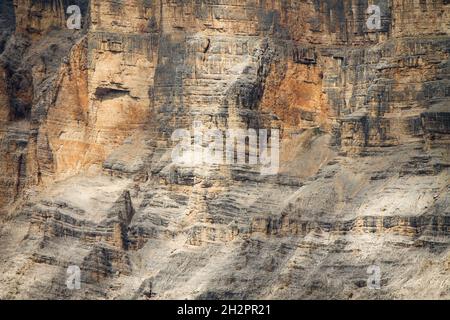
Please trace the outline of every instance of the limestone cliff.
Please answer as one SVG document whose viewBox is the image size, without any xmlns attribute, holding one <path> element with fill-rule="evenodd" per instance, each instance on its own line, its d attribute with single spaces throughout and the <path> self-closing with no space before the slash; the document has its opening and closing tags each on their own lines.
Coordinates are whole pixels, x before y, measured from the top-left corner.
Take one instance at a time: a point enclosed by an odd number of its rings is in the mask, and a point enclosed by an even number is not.
<svg viewBox="0 0 450 320">
<path fill-rule="evenodd" d="M 345 299 L 364 298 L 450 298 L 450 2 L 446 0 L 182 0 L 2 0 L 0 7 L 0 298 L 136 299 L 203 298 Z M 201 123 L 198 130 L 269 129 L 272 138 L 279 129 L 279 165 L 276 175 L 260 175 L 261 167 L 238 163 L 181 165 L 173 161 L 173 133 L 180 129 L 190 130 Z M 66 283 L 68 266 L 78 266 L 81 271 L 81 288 L 73 290 Z M 67 8 L 74 4 L 81 10 L 81 29 L 69 29 Z M 379 289 L 367 287 L 368 266 L 378 266 L 381 276 Z M 374 30 L 367 25 L 369 5 L 380 8 L 380 26 Z M 249 145 L 242 156 L 249 159 L 252 151 Z M 278 152 L 271 143 L 269 154 Z"/>
</svg>

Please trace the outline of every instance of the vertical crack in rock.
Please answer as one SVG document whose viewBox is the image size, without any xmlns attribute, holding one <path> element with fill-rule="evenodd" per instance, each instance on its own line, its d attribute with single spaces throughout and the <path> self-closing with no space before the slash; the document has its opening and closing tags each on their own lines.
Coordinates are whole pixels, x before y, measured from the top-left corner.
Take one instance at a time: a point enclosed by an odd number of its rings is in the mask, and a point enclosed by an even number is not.
<svg viewBox="0 0 450 320">
<path fill-rule="evenodd" d="M 130 192 L 127 190 L 122 193 L 122 194 L 116 201 L 110 210 L 109 218 L 112 218 L 112 222 L 114 226 L 114 241 L 119 248 L 127 250 L 128 246 L 128 227 L 130 224 L 135 213 L 130 196 Z"/>
</svg>

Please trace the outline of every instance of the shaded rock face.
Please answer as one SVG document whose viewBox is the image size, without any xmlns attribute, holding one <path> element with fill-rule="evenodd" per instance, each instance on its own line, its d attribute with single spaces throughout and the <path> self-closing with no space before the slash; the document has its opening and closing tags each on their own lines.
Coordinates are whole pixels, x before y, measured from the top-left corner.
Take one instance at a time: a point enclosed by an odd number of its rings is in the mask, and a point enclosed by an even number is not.
<svg viewBox="0 0 450 320">
<path fill-rule="evenodd" d="M 4 1 L 0 5 L 0 298 L 140 299 L 197 298 L 349 299 L 354 298 L 450 298 L 450 187 L 449 183 L 450 111 L 450 4 L 445 0 L 253 1 L 148 1 L 144 0 Z M 190 130 L 199 122 L 202 129 L 277 129 L 280 133 L 279 167 L 276 175 L 261 175 L 258 167 L 247 164 L 179 165 L 171 159 L 175 144 L 170 137 L 178 129 Z M 66 27 L 68 5 L 78 5 L 82 15 L 81 30 L 71 30 Z M 376 30 L 367 29 L 368 5 L 379 5 L 382 25 Z M 68 266 L 78 266 L 81 271 L 80 290 L 71 290 L 66 284 Z M 367 285 L 371 265 L 380 269 L 379 288 Z"/>
</svg>

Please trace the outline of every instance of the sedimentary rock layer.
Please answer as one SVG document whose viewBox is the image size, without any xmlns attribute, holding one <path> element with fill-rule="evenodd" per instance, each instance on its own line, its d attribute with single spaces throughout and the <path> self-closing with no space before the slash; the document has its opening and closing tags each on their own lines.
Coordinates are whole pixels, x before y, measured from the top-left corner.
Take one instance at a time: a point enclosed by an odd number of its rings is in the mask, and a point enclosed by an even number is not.
<svg viewBox="0 0 450 320">
<path fill-rule="evenodd" d="M 0 7 L 0 298 L 144 299 L 191 298 L 270 298 L 283 299 L 450 298 L 450 175 L 450 2 L 443 0 L 307 0 L 272 1 L 238 0 L 209 1 L 139 0 L 44 0 L 20 1 L 3 0 Z M 204 164 L 180 165 L 174 162 L 172 134 L 178 129 L 192 130 L 199 124 L 198 130 L 265 129 L 280 131 L 279 169 L 275 175 L 260 175 L 260 167 L 247 164 Z M 81 30 L 67 29 L 68 5 L 79 5 L 82 17 Z M 68 266 L 78 266 L 81 271 L 81 290 L 71 290 L 66 283 Z M 381 28 L 373 30 L 366 26 L 368 5 L 380 6 Z M 373 290 L 366 285 L 368 266 L 381 268 L 381 289 Z"/>
</svg>

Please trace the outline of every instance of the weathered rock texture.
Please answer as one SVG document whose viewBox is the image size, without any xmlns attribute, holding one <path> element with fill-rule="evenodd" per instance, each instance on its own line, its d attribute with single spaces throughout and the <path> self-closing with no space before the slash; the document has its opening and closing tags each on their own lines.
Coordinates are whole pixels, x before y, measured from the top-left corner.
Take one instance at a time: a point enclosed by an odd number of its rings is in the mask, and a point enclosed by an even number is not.
<svg viewBox="0 0 450 320">
<path fill-rule="evenodd" d="M 317 298 L 450 298 L 450 57 L 450 2 L 445 0 L 290 0 L 286 1 L 226 0 L 154 0 L 1 0 L 0 13 L 0 298 L 89 299 L 246 298 L 304 299 Z M 190 129 L 196 120 L 208 128 L 277 128 L 281 130 L 280 172 L 274 176 L 261 176 L 257 168 L 247 165 L 176 166 L 171 160 L 173 130 Z M 83 14 L 82 30 L 66 29 L 67 6 L 79 5 Z M 381 6 L 382 29 L 367 30 L 367 9 L 371 3 Z M 367 268 L 373 264 L 381 267 L 381 290 L 372 290 L 366 286 Z M 67 266 L 80 266 L 82 282 L 80 291 L 66 287 Z"/>
</svg>

